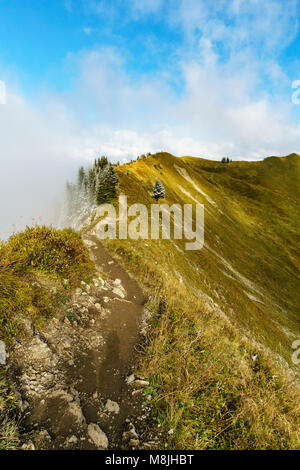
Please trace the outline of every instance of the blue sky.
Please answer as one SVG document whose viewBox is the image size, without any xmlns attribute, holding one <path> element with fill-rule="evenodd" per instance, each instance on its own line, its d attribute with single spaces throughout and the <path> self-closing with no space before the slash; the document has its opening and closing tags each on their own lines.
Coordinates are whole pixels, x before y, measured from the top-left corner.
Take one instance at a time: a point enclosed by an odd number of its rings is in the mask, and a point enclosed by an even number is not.
<svg viewBox="0 0 300 470">
<path fill-rule="evenodd" d="M 176 153 L 188 153 L 217 158 L 223 153 L 232 153 L 234 158 L 261 158 L 270 153 L 284 153 L 290 150 L 290 142 L 282 141 L 279 146 L 277 131 L 273 143 L 271 134 L 267 139 L 261 139 L 259 134 L 254 142 L 255 129 L 245 127 L 247 107 L 251 121 L 256 113 L 264 120 L 263 112 L 272 114 L 284 112 L 287 125 L 296 126 L 300 118 L 300 107 L 291 106 L 291 82 L 298 79 L 300 44 L 298 24 L 299 4 L 298 0 L 220 0 L 212 2 L 200 0 L 43 0 L 0 0 L 0 78 L 6 82 L 8 93 L 18 94 L 34 109 L 55 104 L 69 114 L 69 119 L 76 121 L 78 126 L 99 125 L 114 132 L 126 131 L 138 134 L 137 140 L 145 133 L 163 131 L 179 136 L 188 146 L 172 145 L 162 137 L 159 144 Z M 139 144 L 112 151 L 111 158 L 127 158 L 133 156 L 135 151 L 157 150 L 148 139 L 149 148 L 142 149 Z M 235 126 L 238 119 L 245 120 L 241 130 L 245 144 L 239 143 L 242 135 L 226 131 L 228 112 Z M 197 108 L 203 101 L 203 113 Z M 224 115 L 220 123 L 220 107 Z"/>
<path fill-rule="evenodd" d="M 124 56 L 127 75 L 134 77 L 160 73 L 168 67 L 180 74 L 179 63 L 185 53 L 193 59 L 199 50 L 198 41 L 205 37 L 211 39 L 220 62 L 226 62 L 232 53 L 231 45 L 232 35 L 237 32 L 241 36 L 235 45 L 237 53 L 247 49 L 247 54 L 252 53 L 257 61 L 273 60 L 292 77 L 299 59 L 300 45 L 298 30 L 298 2 L 293 0 L 271 1 L 230 1 L 203 2 L 199 0 L 112 0 L 105 1 L 87 0 L 0 0 L 0 63 L 3 69 L 7 68 L 15 72 L 20 88 L 29 98 L 44 87 L 48 87 L 54 91 L 70 90 L 74 71 L 66 63 L 69 55 L 98 49 L 105 46 L 114 47 Z M 184 87 L 183 78 L 175 76 L 172 84 L 179 93 Z M 271 93 L 276 93 L 276 89 L 266 78 L 261 87 Z M 240 31 L 237 25 L 241 20 Z M 206 2 L 210 7 L 204 8 Z M 258 5 L 264 3 L 263 9 Z M 284 19 L 281 12 L 285 12 Z M 209 11 L 204 13 L 201 9 Z"/>
<path fill-rule="evenodd" d="M 1 48 L 0 57 L 2 65 L 18 71 L 21 77 L 20 84 L 25 92 L 31 94 L 36 87 L 48 86 L 57 91 L 68 89 L 72 86 L 72 72 L 66 68 L 66 60 L 69 54 L 75 54 L 81 51 L 87 51 L 106 46 L 117 47 L 126 58 L 126 70 L 132 75 L 158 72 L 167 61 L 172 61 L 172 55 L 176 55 L 176 49 L 182 44 L 183 36 L 181 32 L 166 24 L 164 17 L 157 14 L 139 14 L 139 9 L 134 13 L 133 2 L 127 1 L 91 2 L 87 1 L 55 0 L 0 0 L 1 15 L 0 20 L 0 40 Z"/>
<path fill-rule="evenodd" d="M 6 83 L 6 105 L 0 105 L 1 212 L 8 214 L 10 222 L 20 210 L 25 217 L 40 215 L 46 199 L 53 199 L 63 186 L 65 178 L 73 174 L 79 164 L 92 160 L 95 156 L 105 154 L 113 160 L 125 161 L 141 153 L 165 150 L 178 155 L 192 155 L 215 159 L 229 156 L 235 159 L 257 160 L 270 155 L 284 155 L 295 151 L 300 153 L 300 106 L 292 103 L 292 82 L 300 79 L 299 0 L 0 0 L 0 79 Z M 11 188 L 20 188 L 18 193 Z"/>
</svg>

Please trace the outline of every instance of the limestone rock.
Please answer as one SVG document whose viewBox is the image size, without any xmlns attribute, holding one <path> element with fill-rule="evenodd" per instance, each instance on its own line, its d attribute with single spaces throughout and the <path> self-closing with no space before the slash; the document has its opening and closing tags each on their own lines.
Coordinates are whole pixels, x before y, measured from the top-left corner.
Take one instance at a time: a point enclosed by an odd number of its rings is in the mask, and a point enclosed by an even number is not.
<svg viewBox="0 0 300 470">
<path fill-rule="evenodd" d="M 21 447 L 22 450 L 35 450 L 35 447 L 32 441 L 27 441 L 29 442 L 24 443 Z"/>
<path fill-rule="evenodd" d="M 120 408 L 117 402 L 111 401 L 113 400 L 108 399 L 105 406 L 106 410 L 110 412 L 114 412 L 114 413 L 118 414 L 120 410 Z"/>
<path fill-rule="evenodd" d="M 130 374 L 132 375 L 127 376 L 125 380 L 127 384 L 130 384 L 134 382 L 135 381 L 135 377 L 134 374 Z"/>
<path fill-rule="evenodd" d="M 112 291 L 113 293 L 121 298 L 125 298 L 126 294 L 126 291 L 121 287 L 114 287 Z"/>
<path fill-rule="evenodd" d="M 46 343 L 42 341 L 38 336 L 35 336 L 32 341 L 28 348 L 27 357 L 27 361 L 30 362 L 31 366 L 37 369 L 41 367 L 41 366 L 49 368 L 53 367 L 56 362 L 52 352 Z"/>
<path fill-rule="evenodd" d="M 108 448 L 108 440 L 106 434 L 102 431 L 98 425 L 94 423 L 90 423 L 88 426 L 88 432 L 89 436 L 98 449 L 100 449 L 104 450 Z"/>
<path fill-rule="evenodd" d="M 123 433 L 122 438 L 124 442 L 128 442 L 128 443 L 133 440 L 131 439 L 138 441 L 138 435 L 135 429 L 135 426 L 131 423 L 129 423 L 128 428 L 129 430 Z"/>
<path fill-rule="evenodd" d="M 149 386 L 149 382 L 145 380 L 135 380 L 134 383 L 134 385 L 140 387 L 144 387 Z"/>
<path fill-rule="evenodd" d="M 66 444 L 69 445 L 73 444 L 77 444 L 78 440 L 78 438 L 74 435 L 70 436 L 70 437 L 66 439 Z"/>
</svg>

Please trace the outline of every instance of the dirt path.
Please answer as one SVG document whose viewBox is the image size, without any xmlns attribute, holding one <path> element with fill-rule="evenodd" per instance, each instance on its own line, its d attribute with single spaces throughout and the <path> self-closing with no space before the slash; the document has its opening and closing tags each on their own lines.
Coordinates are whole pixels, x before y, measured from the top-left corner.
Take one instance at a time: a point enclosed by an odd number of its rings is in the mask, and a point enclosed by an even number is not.
<svg viewBox="0 0 300 470">
<path fill-rule="evenodd" d="M 93 351 L 82 363 L 82 367 L 77 370 L 82 385 L 78 387 L 82 397 L 97 392 L 103 402 L 109 399 L 119 404 L 120 410 L 118 414 L 113 413 L 110 417 L 110 424 L 108 429 L 105 422 L 101 422 L 102 428 L 106 431 L 112 446 L 117 447 L 121 445 L 120 439 L 126 418 L 132 420 L 140 406 L 140 400 L 133 400 L 132 391 L 124 379 L 132 373 L 132 365 L 134 361 L 135 349 L 139 336 L 139 326 L 143 313 L 146 299 L 137 282 L 133 280 L 118 262 L 112 258 L 95 236 L 88 235 L 84 238 L 93 244 L 90 248 L 92 258 L 97 266 L 113 280 L 119 279 L 126 293 L 126 298 L 120 298 L 111 291 L 107 294 L 106 303 L 109 313 L 105 323 L 101 325 L 101 333 L 106 343 L 104 356 L 97 351 Z M 88 403 L 83 408 L 87 421 L 96 422 L 98 408 Z M 96 371 L 95 375 L 90 376 L 88 365 L 90 360 Z"/>
<path fill-rule="evenodd" d="M 74 294 L 71 305 L 75 321 L 52 319 L 39 335 L 32 334 L 25 340 L 16 346 L 10 361 L 14 376 L 19 386 L 24 448 L 48 449 L 155 448 L 156 442 L 148 443 L 147 422 L 150 408 L 147 404 L 143 389 L 148 384 L 139 378 L 128 377 L 132 374 L 136 350 L 140 335 L 140 327 L 145 320 L 145 296 L 136 281 L 132 279 L 117 261 L 111 257 L 94 235 L 84 233 L 84 240 L 99 271 L 91 286 L 85 285 Z"/>
</svg>

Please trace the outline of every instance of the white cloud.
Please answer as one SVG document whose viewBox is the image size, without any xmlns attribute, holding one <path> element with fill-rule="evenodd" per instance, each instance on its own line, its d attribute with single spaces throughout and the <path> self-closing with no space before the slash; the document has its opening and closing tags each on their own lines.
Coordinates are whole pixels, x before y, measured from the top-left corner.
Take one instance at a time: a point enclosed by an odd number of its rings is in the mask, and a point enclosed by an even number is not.
<svg viewBox="0 0 300 470">
<path fill-rule="evenodd" d="M 0 238 L 11 232 L 13 223 L 17 227 L 31 222 L 41 217 L 46 221 L 52 220 L 53 205 L 63 190 L 66 178 L 73 175 L 77 164 L 73 159 L 83 160 L 87 150 L 80 135 L 80 130 L 67 112 L 59 103 L 57 107 L 49 102 L 44 102 L 35 107 L 27 102 L 18 94 L 12 92 L 8 87 L 6 104 L 0 107 L 0 130 L 1 134 L 0 147 L 1 162 L 0 183 Z"/>
<path fill-rule="evenodd" d="M 65 68 L 77 77 L 73 90 L 66 93 L 46 96 L 34 104 L 27 101 L 18 92 L 13 93 L 7 81 L 8 94 L 6 106 L 0 106 L 0 127 L 1 131 L 0 152 L 2 158 L 0 180 L 1 222 L 0 231 L 9 230 L 12 222 L 17 222 L 20 214 L 30 223 L 30 218 L 44 215 L 51 202 L 62 189 L 65 179 L 76 171 L 78 165 L 99 155 L 106 154 L 115 161 L 123 162 L 142 153 L 164 150 L 179 155 L 192 155 L 219 159 L 224 156 L 247 159 L 260 159 L 269 155 L 281 155 L 299 151 L 300 127 L 291 117 L 291 95 L 285 96 L 283 90 L 289 87 L 289 79 L 277 59 L 277 52 L 294 38 L 296 25 L 293 17 L 297 2 L 291 0 L 286 3 L 271 0 L 267 2 L 237 0 L 211 3 L 192 0 L 181 0 L 177 2 L 170 1 L 171 9 L 168 13 L 168 23 L 181 28 L 185 35 L 184 47 L 176 49 L 176 62 L 170 70 L 168 63 L 155 73 L 133 74 L 123 50 L 112 47 L 103 47 L 68 55 Z M 132 11 L 140 15 L 158 12 L 167 2 L 152 1 L 135 3 L 131 0 Z M 173 90 L 173 77 L 180 78 L 181 90 L 179 94 Z M 226 21 L 222 21 L 219 13 L 222 8 L 226 11 Z M 105 3 L 94 2 L 99 12 Z M 225 55 L 220 52 L 220 44 L 226 51 Z M 270 86 L 264 87 L 267 79 Z"/>
<path fill-rule="evenodd" d="M 190 40 L 200 35 L 209 38 L 213 41 L 222 41 L 224 47 L 234 53 L 241 48 L 250 47 L 255 49 L 259 52 L 281 50 L 294 38 L 298 30 L 298 21 L 297 16 L 299 4 L 298 0 L 267 0 L 263 2 L 259 0 L 220 0 L 216 2 L 208 2 L 204 0 L 179 0 L 174 3 L 177 8 L 170 8 L 168 12 L 170 23 L 180 27 Z"/>
</svg>

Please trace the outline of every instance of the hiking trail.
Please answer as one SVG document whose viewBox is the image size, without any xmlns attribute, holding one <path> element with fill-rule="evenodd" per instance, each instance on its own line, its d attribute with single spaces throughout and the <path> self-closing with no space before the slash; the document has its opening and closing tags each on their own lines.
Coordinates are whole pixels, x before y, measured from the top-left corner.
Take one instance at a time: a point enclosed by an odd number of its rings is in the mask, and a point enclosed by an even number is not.
<svg viewBox="0 0 300 470">
<path fill-rule="evenodd" d="M 83 238 L 97 269 L 97 275 L 89 286 L 82 282 L 82 288 L 77 288 L 71 299 L 72 322 L 66 317 L 62 319 L 54 318 L 36 335 L 27 323 L 28 336 L 14 346 L 9 362 L 11 371 L 18 385 L 19 405 L 21 412 L 21 440 L 23 449 L 99 449 L 158 448 L 158 435 L 153 437 L 148 428 L 151 407 L 149 401 L 151 397 L 146 397 L 144 390 L 149 385 L 147 381 L 133 375 L 137 346 L 146 330 L 149 313 L 144 306 L 146 299 L 139 285 L 105 249 L 97 237 L 89 232 L 84 232 Z"/>
</svg>

